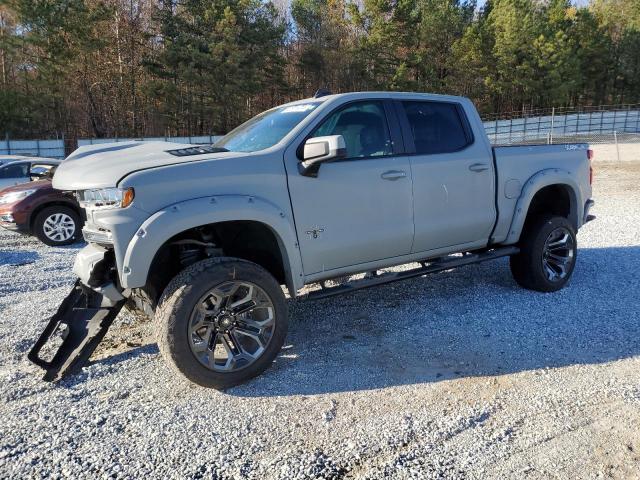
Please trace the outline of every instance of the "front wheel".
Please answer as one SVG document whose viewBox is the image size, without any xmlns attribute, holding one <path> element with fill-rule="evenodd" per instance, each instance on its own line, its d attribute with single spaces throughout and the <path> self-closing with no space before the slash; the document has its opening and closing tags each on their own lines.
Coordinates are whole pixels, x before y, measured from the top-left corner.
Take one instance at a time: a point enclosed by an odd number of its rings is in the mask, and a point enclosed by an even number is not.
<svg viewBox="0 0 640 480">
<path fill-rule="evenodd" d="M 184 270 L 173 279 L 164 291 L 155 316 L 157 341 L 161 353 L 169 365 L 190 380 L 202 386 L 223 389 L 239 384 L 261 373 L 270 366 L 280 350 L 286 337 L 288 323 L 286 303 L 281 287 L 275 279 L 259 265 L 239 259 L 222 257 L 208 259 L 195 263 Z"/>
<path fill-rule="evenodd" d="M 511 257 L 510 262 L 511 271 L 518 284 L 525 288 L 543 292 L 551 292 L 559 290 L 564 287 L 572 275 L 575 266 L 577 254 L 577 239 L 573 227 L 567 219 L 559 216 L 545 215 L 534 219 L 528 224 L 522 234 L 520 245 L 520 253 Z"/>
<path fill-rule="evenodd" d="M 39 240 L 49 246 L 62 246 L 72 244 L 81 238 L 81 234 L 82 222 L 77 212 L 71 208 L 63 205 L 55 205 L 45 208 L 38 214 L 33 223 L 33 231 Z"/>
</svg>

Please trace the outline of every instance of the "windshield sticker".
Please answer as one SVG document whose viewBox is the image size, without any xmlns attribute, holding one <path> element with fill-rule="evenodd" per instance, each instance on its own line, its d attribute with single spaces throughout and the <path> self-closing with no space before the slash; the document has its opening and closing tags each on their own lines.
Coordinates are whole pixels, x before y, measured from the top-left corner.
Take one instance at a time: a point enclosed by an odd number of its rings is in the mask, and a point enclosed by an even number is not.
<svg viewBox="0 0 640 480">
<path fill-rule="evenodd" d="M 296 113 L 305 112 L 313 109 L 317 106 L 314 104 L 301 104 L 303 105 L 298 105 L 287 107 L 281 111 L 283 112 L 281 113 Z"/>
</svg>

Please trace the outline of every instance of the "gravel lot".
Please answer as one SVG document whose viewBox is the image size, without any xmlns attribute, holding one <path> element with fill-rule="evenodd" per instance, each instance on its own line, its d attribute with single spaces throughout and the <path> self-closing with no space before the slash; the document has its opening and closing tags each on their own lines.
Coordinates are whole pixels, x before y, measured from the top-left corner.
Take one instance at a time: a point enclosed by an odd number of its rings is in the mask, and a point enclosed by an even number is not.
<svg viewBox="0 0 640 480">
<path fill-rule="evenodd" d="M 549 478 L 640 478 L 640 186 L 640 163 L 596 166 L 596 220 L 580 231 L 578 265 L 569 287 L 556 294 L 533 293 L 518 288 L 510 276 L 506 259 L 316 302 L 290 302 L 291 326 L 285 350 L 268 372 L 252 382 L 223 393 L 196 387 L 170 374 L 151 339 L 149 325 L 123 313 L 95 355 L 94 363 L 78 376 L 53 386 L 41 381 L 41 371 L 24 359 L 27 351 L 72 284 L 71 262 L 78 248 L 48 248 L 32 239 L 2 231 L 0 241 L 0 478 L 136 478 L 146 476 L 169 478 Z"/>
</svg>

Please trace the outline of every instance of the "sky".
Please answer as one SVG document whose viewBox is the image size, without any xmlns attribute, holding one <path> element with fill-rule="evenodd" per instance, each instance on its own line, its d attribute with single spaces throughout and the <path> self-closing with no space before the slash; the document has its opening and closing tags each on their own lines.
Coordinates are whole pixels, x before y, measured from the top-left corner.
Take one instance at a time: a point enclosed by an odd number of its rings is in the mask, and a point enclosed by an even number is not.
<svg viewBox="0 0 640 480">
<path fill-rule="evenodd" d="M 588 5 L 589 1 L 590 0 L 572 0 L 572 3 L 578 6 L 582 7 Z M 485 3 L 486 0 L 477 0 L 477 6 L 478 8 L 482 7 Z"/>
</svg>

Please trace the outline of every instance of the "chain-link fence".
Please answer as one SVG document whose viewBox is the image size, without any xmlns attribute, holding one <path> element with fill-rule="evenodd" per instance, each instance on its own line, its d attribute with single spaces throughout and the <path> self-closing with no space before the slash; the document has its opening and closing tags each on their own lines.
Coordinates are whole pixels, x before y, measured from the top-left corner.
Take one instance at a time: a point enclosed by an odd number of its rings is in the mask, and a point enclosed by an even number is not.
<svg viewBox="0 0 640 480">
<path fill-rule="evenodd" d="M 490 140 L 494 145 L 575 143 L 582 142 L 593 144 L 640 142 L 640 105 L 634 105 L 587 107 L 580 109 L 556 109 L 513 112 L 485 116 L 484 126 Z"/>
<path fill-rule="evenodd" d="M 628 105 L 588 107 L 577 109 L 558 108 L 529 110 L 486 115 L 483 120 L 486 133 L 493 145 L 513 145 L 575 143 L 582 142 L 591 144 L 614 145 L 640 143 L 640 104 Z M 0 155 L 24 155 L 63 158 L 79 146 L 88 144 L 134 140 L 132 139 L 74 139 L 40 140 L 15 140 L 7 138 L 0 142 Z M 166 137 L 145 138 L 136 140 L 156 140 L 175 141 L 181 143 L 212 143 L 218 137 L 210 136 L 172 138 Z"/>
</svg>

